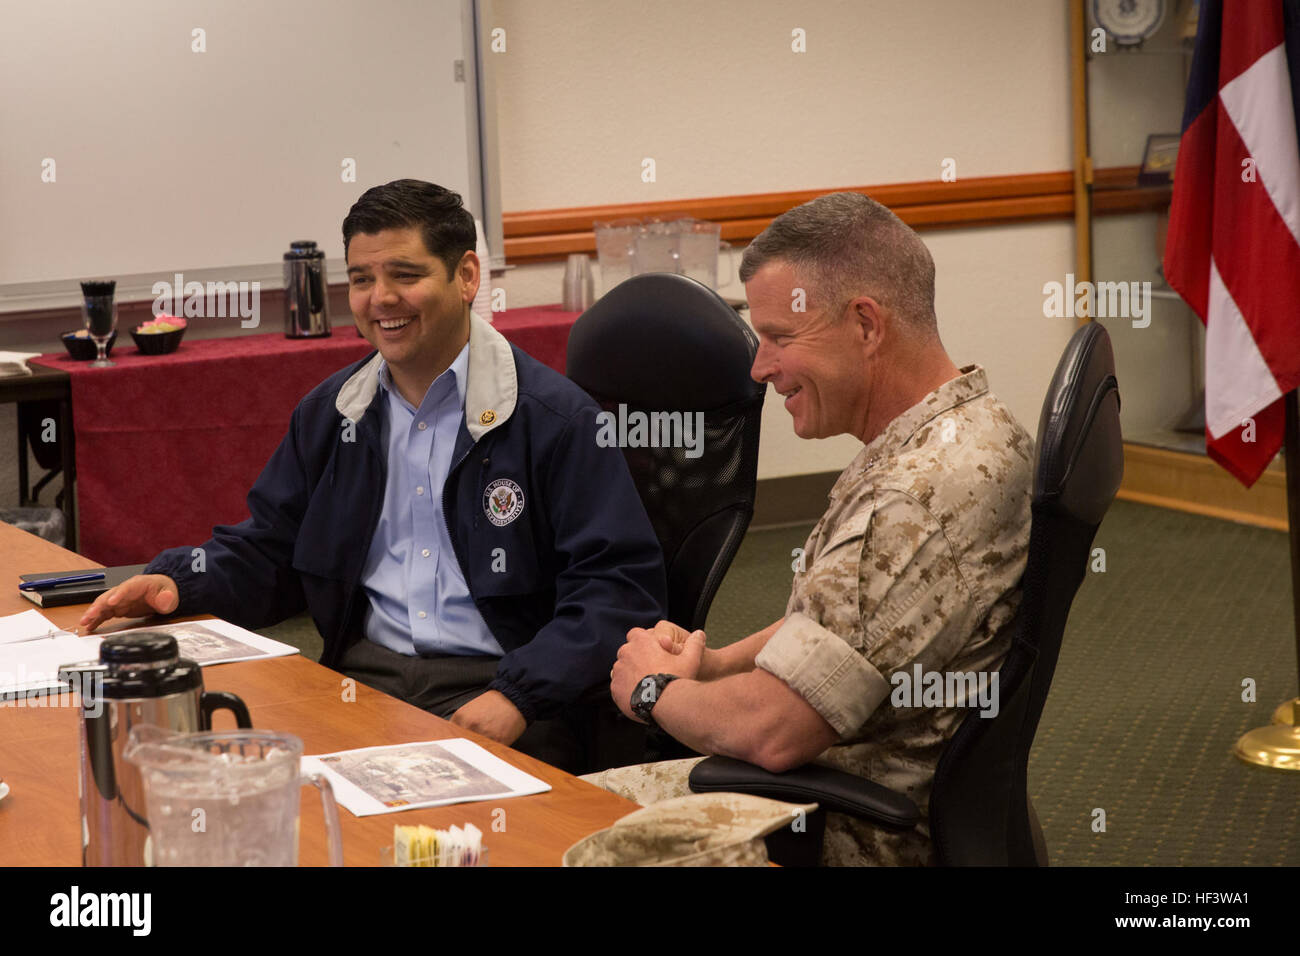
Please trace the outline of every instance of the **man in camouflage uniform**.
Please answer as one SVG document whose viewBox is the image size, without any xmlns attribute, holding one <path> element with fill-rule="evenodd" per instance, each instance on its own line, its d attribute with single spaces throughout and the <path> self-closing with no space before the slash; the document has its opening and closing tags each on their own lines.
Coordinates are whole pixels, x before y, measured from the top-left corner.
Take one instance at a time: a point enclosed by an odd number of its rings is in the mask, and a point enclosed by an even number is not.
<svg viewBox="0 0 1300 956">
<path fill-rule="evenodd" d="M 1008 624 L 1018 605 L 1028 546 L 1033 441 L 989 389 L 980 366 L 955 367 L 939 340 L 934 309 L 934 263 L 920 237 L 884 207 L 860 194 L 840 193 L 818 198 L 777 218 L 747 249 L 741 268 L 760 345 L 751 374 L 783 395 L 797 435 L 806 439 L 853 433 L 866 446 L 835 482 L 828 507 L 807 541 L 784 617 L 767 628 L 721 650 L 706 650 L 704 632 L 689 634 L 669 622 L 631 631 L 611 675 L 611 695 L 629 717 L 648 718 L 699 753 L 730 755 L 780 773 L 815 759 L 908 794 L 923 811 L 916 830 L 896 835 L 839 814 L 829 814 L 823 862 L 834 864 L 924 864 L 932 861 L 927 811 L 933 775 L 942 749 L 970 708 L 996 713 L 994 673 L 1010 648 Z M 643 804 L 686 794 L 692 759 L 606 771 L 587 778 Z M 925 695 L 911 684 L 934 674 L 957 693 Z"/>
</svg>

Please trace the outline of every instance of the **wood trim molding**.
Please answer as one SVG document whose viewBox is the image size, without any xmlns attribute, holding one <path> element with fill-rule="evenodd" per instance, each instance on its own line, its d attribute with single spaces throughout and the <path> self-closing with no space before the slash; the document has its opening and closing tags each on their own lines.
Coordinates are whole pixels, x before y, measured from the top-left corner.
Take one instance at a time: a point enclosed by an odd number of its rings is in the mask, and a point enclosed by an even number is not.
<svg viewBox="0 0 1300 956">
<path fill-rule="evenodd" d="M 1283 531 L 1287 529 L 1285 470 L 1279 457 L 1249 490 L 1205 455 L 1185 453 L 1127 442 L 1124 446 L 1125 474 L 1118 495 L 1119 499 Z M 824 510 L 826 496 L 838 475 L 837 471 L 758 480 L 751 530 L 814 523 Z"/>
<path fill-rule="evenodd" d="M 572 253 L 595 253 L 593 222 L 627 218 L 671 218 L 687 216 L 721 223 L 724 240 L 746 242 L 758 234 L 775 216 L 830 190 L 808 190 L 642 203 L 630 203 L 506 213 L 503 217 L 506 258 L 513 263 L 561 259 Z M 1075 197 L 1072 171 L 972 178 L 951 183 L 929 181 L 843 188 L 868 195 L 889 207 L 907 223 L 918 229 L 972 227 L 1074 217 Z M 1138 166 L 1097 170 L 1095 174 L 1094 213 L 1111 214 L 1155 210 L 1168 206 L 1172 187 L 1137 188 Z"/>
<path fill-rule="evenodd" d="M 1283 531 L 1287 529 L 1287 509 L 1284 467 L 1279 459 L 1272 463 L 1252 488 L 1246 489 L 1234 478 L 1205 455 L 1184 453 L 1125 442 L 1125 473 L 1117 498 Z"/>
<path fill-rule="evenodd" d="M 505 236 L 509 238 L 567 232 L 590 231 L 592 222 L 622 218 L 670 217 L 681 214 L 714 221 L 754 218 L 770 218 L 829 191 L 818 189 L 658 202 L 613 204 L 504 214 Z M 979 178 L 951 183 L 929 181 L 877 186 L 846 187 L 846 191 L 865 192 L 889 207 L 975 200 L 998 196 L 1026 196 L 1055 194 L 1069 189 L 1070 173 L 1061 172 Z"/>
</svg>

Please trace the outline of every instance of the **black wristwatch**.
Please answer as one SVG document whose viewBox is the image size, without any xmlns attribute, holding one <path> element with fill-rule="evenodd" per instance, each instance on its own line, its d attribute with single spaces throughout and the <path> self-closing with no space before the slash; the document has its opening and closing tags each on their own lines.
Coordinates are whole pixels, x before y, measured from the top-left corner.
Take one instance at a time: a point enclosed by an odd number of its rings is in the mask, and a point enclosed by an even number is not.
<svg viewBox="0 0 1300 956">
<path fill-rule="evenodd" d="M 631 709 L 635 716 L 652 727 L 658 727 L 652 716 L 652 711 L 667 684 L 677 679 L 677 675 L 661 673 L 644 677 L 635 688 L 631 697 Z"/>
</svg>

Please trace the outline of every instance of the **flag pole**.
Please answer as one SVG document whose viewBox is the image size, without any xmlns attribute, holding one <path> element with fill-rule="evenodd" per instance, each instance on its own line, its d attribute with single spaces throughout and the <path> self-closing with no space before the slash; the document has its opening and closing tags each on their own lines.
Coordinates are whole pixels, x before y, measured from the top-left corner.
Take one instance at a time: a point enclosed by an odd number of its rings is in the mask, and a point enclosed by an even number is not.
<svg viewBox="0 0 1300 956">
<path fill-rule="evenodd" d="M 1300 675 L 1300 391 L 1293 390 L 1285 396 L 1285 458 L 1289 541 L 1292 578 L 1292 594 L 1297 653 L 1297 668 Z M 1280 713 L 1288 705 L 1284 704 L 1274 716 L 1274 723 L 1300 724 L 1295 718 L 1300 712 L 1293 709 L 1284 715 L 1282 721 L 1277 719 Z M 1300 707 L 1300 698 L 1290 703 Z"/>
<path fill-rule="evenodd" d="M 1249 763 L 1280 769 L 1300 770 L 1300 697 L 1279 704 L 1272 715 L 1273 725 L 1249 731 L 1238 740 L 1234 751 L 1239 758 Z M 1285 460 L 1291 576 L 1298 674 L 1300 674 L 1300 402 L 1294 389 L 1285 396 Z"/>
</svg>

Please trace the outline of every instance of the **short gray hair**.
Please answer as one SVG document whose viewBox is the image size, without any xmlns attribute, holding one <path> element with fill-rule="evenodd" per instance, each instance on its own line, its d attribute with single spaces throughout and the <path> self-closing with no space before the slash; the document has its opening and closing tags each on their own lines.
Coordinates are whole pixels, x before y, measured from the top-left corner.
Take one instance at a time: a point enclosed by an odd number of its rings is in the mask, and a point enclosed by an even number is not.
<svg viewBox="0 0 1300 956">
<path fill-rule="evenodd" d="M 871 295 L 923 335 L 938 334 L 935 313 L 935 266 L 930 252 L 915 231 L 883 205 L 858 192 L 838 192 L 815 198 L 780 215 L 745 249 L 740 268 L 740 281 L 747 282 L 770 261 L 789 262 L 801 279 L 809 283 L 808 298 L 821 307 L 831 307 L 860 295 Z"/>
</svg>

